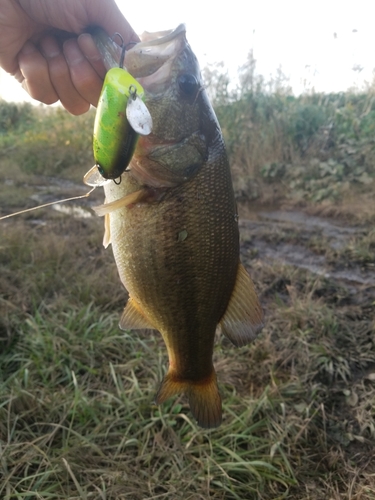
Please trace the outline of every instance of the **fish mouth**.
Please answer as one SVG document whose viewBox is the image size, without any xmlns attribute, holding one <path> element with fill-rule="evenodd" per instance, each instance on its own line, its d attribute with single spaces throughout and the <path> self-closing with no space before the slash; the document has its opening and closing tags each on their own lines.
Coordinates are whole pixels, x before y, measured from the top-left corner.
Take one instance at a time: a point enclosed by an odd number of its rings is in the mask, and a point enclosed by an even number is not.
<svg viewBox="0 0 375 500">
<path fill-rule="evenodd" d="M 197 103 L 202 87 L 198 62 L 187 41 L 185 24 L 181 24 L 176 29 L 154 33 L 144 33 L 141 37 L 141 42 L 131 46 L 125 53 L 124 67 L 140 84 L 144 90 L 144 102 L 152 117 L 153 124 L 151 134 L 139 138 L 130 167 L 132 175 L 138 182 L 156 188 L 173 187 L 187 180 L 194 175 L 207 156 L 207 143 L 205 134 L 200 132 L 200 109 Z M 119 66 L 121 48 L 101 30 L 94 34 L 94 39 L 103 57 L 113 49 L 116 62 L 110 67 Z"/>
<path fill-rule="evenodd" d="M 128 71 L 136 78 L 143 78 L 151 75 L 160 69 L 166 62 L 172 58 L 184 48 L 187 44 L 186 37 L 186 25 L 180 24 L 176 29 L 153 33 L 145 32 L 140 36 L 141 42 L 135 45 L 128 50 L 125 55 L 125 65 Z"/>
<path fill-rule="evenodd" d="M 162 93 L 170 86 L 172 69 L 176 57 L 183 52 L 188 45 L 186 38 L 186 25 L 180 24 L 176 29 L 153 33 L 145 32 L 140 36 L 141 42 L 137 44 L 126 52 L 125 57 L 125 65 L 130 74 L 136 78 L 146 91 L 152 94 Z"/>
<path fill-rule="evenodd" d="M 189 46 L 186 37 L 186 28 L 185 24 L 180 24 L 176 29 L 151 33 L 146 31 L 140 36 L 141 42 L 131 45 L 126 49 L 124 62 L 124 66 L 129 73 L 140 82 L 146 91 L 155 94 L 165 91 L 170 84 L 173 63 L 179 55 Z M 102 57 L 107 70 L 114 67 L 118 67 L 121 56 L 122 48 L 114 41 L 118 39 L 115 35 L 111 38 L 100 28 L 94 27 L 89 30 Z"/>
</svg>

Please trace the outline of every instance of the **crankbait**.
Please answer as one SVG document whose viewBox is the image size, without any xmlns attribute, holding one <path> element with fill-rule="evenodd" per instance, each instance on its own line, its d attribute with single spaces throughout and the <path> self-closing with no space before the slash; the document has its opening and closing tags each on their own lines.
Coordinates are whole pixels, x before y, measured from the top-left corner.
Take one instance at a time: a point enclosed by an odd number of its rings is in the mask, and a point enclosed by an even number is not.
<svg viewBox="0 0 375 500">
<path fill-rule="evenodd" d="M 106 74 L 99 100 L 94 124 L 93 143 L 94 156 L 96 165 L 85 175 L 85 183 L 91 185 L 98 185 L 99 179 L 94 181 L 88 174 L 94 175 L 96 169 L 104 179 L 118 179 L 128 166 L 134 153 L 139 135 L 148 135 L 152 129 L 152 118 L 142 99 L 144 95 L 144 89 L 139 83 L 123 66 L 126 47 L 120 34 L 116 33 L 122 40 L 122 52 L 119 67 L 111 68 Z"/>
<path fill-rule="evenodd" d="M 104 186 L 112 180 L 117 183 L 116 179 L 119 179 L 129 164 L 133 155 L 139 135 L 147 135 L 151 133 L 152 127 L 152 118 L 142 99 L 144 95 L 144 90 L 137 80 L 130 75 L 123 66 L 126 48 L 120 34 L 116 33 L 122 41 L 119 67 L 113 67 L 107 72 L 102 89 L 95 118 L 93 140 L 94 157 L 96 163 L 84 176 L 84 183 L 93 188 L 86 194 L 51 202 L 0 217 L 0 221 L 5 219 L 41 208 L 88 197 L 96 187 Z M 132 198 L 121 201 L 122 205 L 145 195 L 143 192 L 132 194 Z M 100 212 L 103 207 L 98 207 Z"/>
</svg>

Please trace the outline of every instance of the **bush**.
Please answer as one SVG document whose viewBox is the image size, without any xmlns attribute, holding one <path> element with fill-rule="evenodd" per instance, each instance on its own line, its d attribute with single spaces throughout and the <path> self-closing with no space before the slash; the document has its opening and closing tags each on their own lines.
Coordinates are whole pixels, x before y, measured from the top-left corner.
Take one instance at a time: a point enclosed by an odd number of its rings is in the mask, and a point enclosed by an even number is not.
<svg viewBox="0 0 375 500">
<path fill-rule="evenodd" d="M 17 105 L 17 104 L 0 100 L 0 134 L 4 134 L 8 132 L 13 131 L 20 127 L 27 127 L 32 119 L 33 112 L 31 104 L 27 104 Z"/>
<path fill-rule="evenodd" d="M 25 173 L 41 175 L 61 174 L 66 168 L 83 165 L 89 168 L 92 164 L 93 159 L 92 148 L 92 133 L 94 113 L 90 112 L 78 117 L 74 117 L 61 108 L 37 108 L 27 104 L 21 105 L 10 103 L 0 103 L 0 130 L 6 131 L 0 141 L 0 148 L 12 162 L 18 165 Z"/>
</svg>

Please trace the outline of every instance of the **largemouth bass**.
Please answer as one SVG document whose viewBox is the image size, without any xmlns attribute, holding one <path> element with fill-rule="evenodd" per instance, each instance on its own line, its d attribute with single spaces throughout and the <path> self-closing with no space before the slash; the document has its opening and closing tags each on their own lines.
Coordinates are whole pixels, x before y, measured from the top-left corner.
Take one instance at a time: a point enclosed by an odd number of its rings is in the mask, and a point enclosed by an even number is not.
<svg viewBox="0 0 375 500">
<path fill-rule="evenodd" d="M 216 327 L 220 325 L 223 333 L 237 346 L 242 346 L 252 341 L 262 327 L 263 315 L 252 281 L 239 260 L 239 241 L 238 218 L 228 161 L 220 128 L 204 88 L 197 60 L 187 41 L 184 25 L 180 25 L 175 31 L 143 35 L 139 43 L 125 53 L 125 65 L 130 74 L 139 81 L 145 91 L 144 101 L 152 116 L 153 126 L 151 135 L 140 137 L 128 170 L 115 182 L 107 182 L 104 186 L 106 202 L 99 211 L 105 218 L 104 246 L 111 244 L 121 280 L 130 295 L 120 321 L 120 329 L 150 328 L 159 330 L 165 342 L 169 358 L 169 369 L 156 395 L 156 403 L 161 404 L 173 395 L 183 392 L 187 395 L 192 413 L 200 426 L 207 428 L 219 426 L 222 418 L 221 399 L 212 360 Z M 114 49 L 101 36 L 93 35 L 97 45 L 107 56 Z"/>
</svg>

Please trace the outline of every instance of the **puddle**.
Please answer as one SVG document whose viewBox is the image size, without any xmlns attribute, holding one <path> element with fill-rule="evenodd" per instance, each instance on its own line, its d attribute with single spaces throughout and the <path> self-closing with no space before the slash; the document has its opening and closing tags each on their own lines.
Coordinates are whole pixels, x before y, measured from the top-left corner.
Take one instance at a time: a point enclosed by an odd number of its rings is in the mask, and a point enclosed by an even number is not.
<svg viewBox="0 0 375 500">
<path fill-rule="evenodd" d="M 269 211 L 271 212 L 257 212 L 252 220 L 240 219 L 240 228 L 243 253 L 256 249 L 258 258 L 262 261 L 272 260 L 307 270 L 317 275 L 342 281 L 352 284 L 375 286 L 375 272 L 371 270 L 363 271 L 358 265 L 347 269 L 332 268 L 326 261 L 325 256 L 316 254 L 301 244 L 297 244 L 284 242 L 272 243 L 272 234 L 280 233 L 280 230 L 291 229 L 296 233 L 300 233 L 300 242 L 307 241 L 313 235 L 321 235 L 326 238 L 328 246 L 338 249 L 346 245 L 353 236 L 357 236 L 366 233 L 362 228 L 342 226 L 320 217 L 312 216 L 299 212 Z M 262 233 L 268 235 L 267 240 L 262 238 Z"/>
<path fill-rule="evenodd" d="M 300 268 L 308 270 L 311 272 L 328 277 L 328 273 L 324 268 L 325 260 L 324 256 L 318 256 L 304 247 L 296 245 L 281 243 L 273 247 L 267 242 L 255 238 L 252 243 L 258 251 L 259 257 L 262 260 L 268 259 L 277 260 L 286 264 L 293 265 Z"/>
<path fill-rule="evenodd" d="M 270 212 L 259 212 L 258 216 L 260 220 L 265 220 L 283 223 L 297 227 L 301 230 L 308 233 L 319 232 L 323 236 L 329 240 L 328 243 L 334 249 L 340 249 L 345 245 L 350 237 L 364 233 L 363 229 L 359 228 L 338 225 L 324 218 L 315 216 L 310 216 L 301 212 L 291 211 L 284 212 L 280 211 L 274 211 Z"/>
<path fill-rule="evenodd" d="M 89 190 L 87 186 L 62 179 L 50 177 L 41 179 L 49 184 L 40 184 L 34 187 L 38 192 L 29 197 L 40 205 L 53 202 L 58 200 L 86 194 Z M 93 206 L 103 203 L 103 193 L 102 189 L 96 189 L 89 197 L 62 203 L 55 203 L 49 206 L 51 209 L 75 218 L 90 218 L 96 215 L 89 209 Z"/>
<path fill-rule="evenodd" d="M 52 209 L 70 216 L 72 216 L 75 218 L 89 218 L 93 217 L 93 213 L 86 207 L 81 206 L 73 204 L 69 202 L 65 204 L 55 204 L 51 206 Z"/>
<path fill-rule="evenodd" d="M 331 222 L 328 220 L 320 217 L 308 215 L 302 212 L 292 211 L 271 211 L 269 212 L 259 212 L 258 217 L 262 219 L 266 219 L 283 222 L 299 225 L 304 227 L 305 230 L 314 230 L 319 227 L 322 231 L 328 235 L 344 235 L 355 234 L 361 231 L 357 228 L 344 226 L 340 226 Z"/>
<path fill-rule="evenodd" d="M 306 270 L 317 275 L 339 280 L 349 285 L 375 286 L 375 272 L 371 270 L 362 271 L 359 266 L 346 269 L 330 266 L 326 261 L 325 256 L 316 254 L 303 244 L 313 237 L 323 236 L 326 242 L 331 248 L 339 249 L 346 245 L 352 237 L 365 234 L 364 228 L 360 228 L 340 225 L 335 221 L 295 211 L 262 211 L 252 212 L 248 211 L 248 219 L 240 218 L 241 250 L 245 258 L 255 250 L 259 259 L 265 261 L 270 260 L 275 261 Z M 30 197 L 39 204 L 49 203 L 57 200 L 87 193 L 87 186 L 57 178 L 40 178 L 40 184 L 34 188 L 39 192 Z M 53 204 L 50 208 L 71 217 L 78 218 L 89 218 L 95 216 L 89 208 L 103 202 L 103 191 L 99 189 L 92 193 L 91 197 L 61 204 Z M 276 237 L 283 230 L 287 236 L 279 243 L 272 242 L 274 233 Z M 288 238 L 288 231 L 292 231 L 294 235 L 292 243 L 284 240 Z M 295 233 L 301 235 L 296 244 Z M 35 225 L 43 223 L 40 219 L 36 219 Z"/>
</svg>

